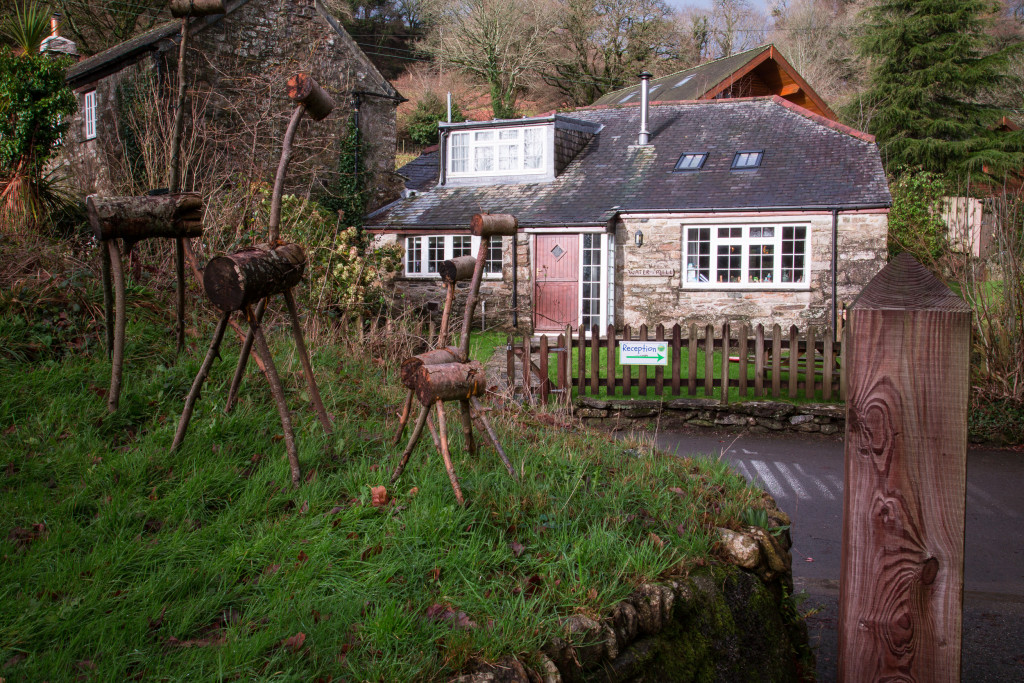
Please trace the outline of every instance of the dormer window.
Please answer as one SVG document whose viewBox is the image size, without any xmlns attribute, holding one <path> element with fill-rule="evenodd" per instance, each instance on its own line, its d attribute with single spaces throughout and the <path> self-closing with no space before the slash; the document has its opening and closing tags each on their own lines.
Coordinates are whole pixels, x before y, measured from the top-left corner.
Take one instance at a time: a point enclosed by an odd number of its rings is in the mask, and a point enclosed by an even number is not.
<svg viewBox="0 0 1024 683">
<path fill-rule="evenodd" d="M 763 151 L 740 151 L 735 154 L 731 169 L 733 170 L 754 169 L 759 168 L 763 155 Z"/>
<path fill-rule="evenodd" d="M 545 173 L 545 129 L 541 126 L 524 127 L 506 127 L 484 130 L 453 132 L 450 136 L 449 175 L 453 177 L 492 176 Z"/>
<path fill-rule="evenodd" d="M 707 153 L 684 153 L 679 159 L 673 170 L 683 172 L 695 172 L 700 170 L 704 164 L 707 158 Z"/>
</svg>

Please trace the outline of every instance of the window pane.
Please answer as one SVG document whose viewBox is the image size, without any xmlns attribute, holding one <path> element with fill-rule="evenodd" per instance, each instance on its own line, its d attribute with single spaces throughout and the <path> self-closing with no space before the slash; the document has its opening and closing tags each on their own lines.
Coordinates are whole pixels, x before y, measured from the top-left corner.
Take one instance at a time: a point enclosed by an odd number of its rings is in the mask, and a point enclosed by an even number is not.
<svg viewBox="0 0 1024 683">
<path fill-rule="evenodd" d="M 748 277 L 747 281 L 753 283 L 769 283 L 773 281 L 774 271 L 774 245 L 762 244 L 752 244 L 750 247 Z"/>
<path fill-rule="evenodd" d="M 479 131 L 474 134 L 474 140 L 478 142 L 485 141 L 490 141 L 494 139 L 494 131 Z"/>
<path fill-rule="evenodd" d="M 469 133 L 458 133 L 452 135 L 451 142 L 451 171 L 455 173 L 463 173 L 468 172 L 469 148 Z"/>
<path fill-rule="evenodd" d="M 524 168 L 532 170 L 541 169 L 543 161 L 543 142 L 544 128 L 526 128 L 524 132 L 525 143 L 524 144 Z"/>
<path fill-rule="evenodd" d="M 440 265 L 445 259 L 444 254 L 444 246 L 445 238 L 442 236 L 428 238 L 427 257 L 427 273 L 437 273 Z"/>
<path fill-rule="evenodd" d="M 511 130 L 503 130 L 499 131 L 499 140 L 519 140 L 519 129 L 513 129 Z"/>
<path fill-rule="evenodd" d="M 418 237 L 410 237 L 406 239 L 406 270 L 407 274 L 419 274 L 422 269 L 422 249 L 421 242 L 422 238 Z"/>
<path fill-rule="evenodd" d="M 601 301 L 600 297 L 601 287 L 601 236 L 593 234 L 583 234 L 583 254 L 584 266 L 582 270 L 582 314 L 581 325 L 588 331 L 593 325 L 600 325 Z"/>
<path fill-rule="evenodd" d="M 494 148 L 489 146 L 475 147 L 474 154 L 474 171 L 492 171 L 494 168 Z"/>
<path fill-rule="evenodd" d="M 500 274 L 502 271 L 502 237 L 491 237 L 489 243 L 487 261 L 485 265 L 485 272 L 489 274 Z"/>
<path fill-rule="evenodd" d="M 718 282 L 723 283 L 737 283 L 741 282 L 742 276 L 742 247 L 739 245 L 719 245 L 717 248 L 717 274 Z"/>
<path fill-rule="evenodd" d="M 452 239 L 453 243 L 452 250 L 452 258 L 472 255 L 472 248 L 471 244 L 472 240 L 472 236 L 454 236 Z"/>
<path fill-rule="evenodd" d="M 519 169 L 519 154 L 520 148 L 518 144 L 504 144 L 499 146 L 498 170 L 513 171 Z"/>
<path fill-rule="evenodd" d="M 802 283 L 806 281 L 805 257 L 806 249 L 806 226 L 783 226 L 782 233 L 781 267 L 782 267 L 781 278 L 782 282 Z"/>
<path fill-rule="evenodd" d="M 711 228 L 688 228 L 687 233 L 686 282 L 710 282 L 710 250 Z"/>
</svg>

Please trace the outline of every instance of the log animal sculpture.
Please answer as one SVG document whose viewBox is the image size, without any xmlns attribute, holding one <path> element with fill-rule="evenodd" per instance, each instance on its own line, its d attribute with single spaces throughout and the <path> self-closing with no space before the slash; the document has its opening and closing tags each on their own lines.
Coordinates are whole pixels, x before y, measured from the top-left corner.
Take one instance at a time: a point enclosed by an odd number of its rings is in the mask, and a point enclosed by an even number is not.
<svg viewBox="0 0 1024 683">
<path fill-rule="evenodd" d="M 440 452 L 457 501 L 462 506 L 465 502 L 452 462 L 447 436 L 447 420 L 444 402 L 459 401 L 463 432 L 467 450 L 472 457 L 477 451 L 473 433 L 474 424 L 495 449 L 510 475 L 515 479 L 516 475 L 478 398 L 486 391 L 483 365 L 468 359 L 472 320 L 491 238 L 516 234 L 518 224 L 514 217 L 506 214 L 477 214 L 472 218 L 471 231 L 481 238 L 477 257 L 462 257 L 443 262 L 439 270 L 447 290 L 439 337 L 442 342 L 447 341 L 450 317 L 457 281 L 470 280 L 459 346 L 436 349 L 404 360 L 401 369 L 402 382 L 409 389 L 394 444 L 400 441 L 411 412 L 414 397 L 422 404 L 408 443 L 391 477 L 392 484 L 400 477 L 430 418 L 431 407 L 437 410 L 437 436 L 435 442 Z"/>
<path fill-rule="evenodd" d="M 202 222 L 203 202 L 198 194 L 188 193 L 153 196 L 125 197 L 101 197 L 91 194 L 86 200 L 87 213 L 94 235 L 101 246 L 101 254 L 107 351 L 112 360 L 111 381 L 107 396 L 108 410 L 113 413 L 118 408 L 123 374 L 126 310 L 123 253 L 129 253 L 137 242 L 149 238 L 170 238 L 180 240 L 201 236 L 203 228 Z M 176 285 L 180 296 L 184 290 L 184 279 L 181 273 Z M 179 306 L 179 325 L 183 313 Z M 118 244 L 119 239 L 124 245 L 124 251 Z"/>
<path fill-rule="evenodd" d="M 203 201 L 196 193 L 180 194 L 180 150 L 184 117 L 186 50 L 188 38 L 188 21 L 190 16 L 205 16 L 225 13 L 224 0 L 172 0 L 170 6 L 173 16 L 182 18 L 178 66 L 178 95 L 175 109 L 171 147 L 169 194 L 161 196 L 100 198 L 94 195 L 87 199 L 87 209 L 94 233 L 101 244 L 101 253 L 107 354 L 112 360 L 111 385 L 107 395 L 108 409 L 112 412 L 118 408 L 122 380 L 125 319 L 124 282 L 122 252 L 115 239 L 121 239 L 125 246 L 124 253 L 129 253 L 136 242 L 151 237 L 175 239 L 176 303 L 176 341 L 178 353 L 185 347 L 185 294 L 184 261 L 189 238 L 202 236 Z"/>
<path fill-rule="evenodd" d="M 293 141 L 301 118 L 307 110 L 315 120 L 324 119 L 334 107 L 333 99 L 310 77 L 300 73 L 288 81 L 289 95 L 297 105 L 285 135 L 272 197 L 268 242 L 212 259 L 204 269 L 203 284 L 208 298 L 222 313 L 206 356 L 190 390 L 171 448 L 176 450 L 184 440 L 194 407 L 214 360 L 219 356 L 219 347 L 232 312 L 241 312 L 249 327 L 228 399 L 233 401 L 254 343 L 266 369 L 266 376 L 281 419 L 293 486 L 298 486 L 302 480 L 291 417 L 277 370 L 261 327 L 262 317 L 269 299 L 279 293 L 285 301 L 296 346 L 315 410 L 325 432 L 331 433 L 333 425 L 322 401 L 310 362 L 292 289 L 300 281 L 306 267 L 306 256 L 300 245 L 279 242 L 281 199 Z"/>
</svg>

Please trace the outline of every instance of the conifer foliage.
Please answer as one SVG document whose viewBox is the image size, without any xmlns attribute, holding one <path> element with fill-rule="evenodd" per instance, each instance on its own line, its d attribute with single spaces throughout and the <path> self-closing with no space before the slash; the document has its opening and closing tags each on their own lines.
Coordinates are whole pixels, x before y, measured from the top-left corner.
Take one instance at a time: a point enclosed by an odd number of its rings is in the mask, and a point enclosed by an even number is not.
<svg viewBox="0 0 1024 683">
<path fill-rule="evenodd" d="M 1004 87 L 1010 78 L 1008 60 L 1021 46 L 1016 44 L 999 51 L 989 51 L 986 29 L 999 4 L 986 0 L 879 0 L 866 10 L 867 23 L 861 38 L 861 49 L 872 65 L 869 87 L 857 104 L 868 118 L 867 129 L 877 137 L 887 167 L 916 167 L 942 174 L 999 177 L 1024 168 L 1024 132 L 994 131 L 1005 111 L 993 104 L 992 94 Z"/>
</svg>

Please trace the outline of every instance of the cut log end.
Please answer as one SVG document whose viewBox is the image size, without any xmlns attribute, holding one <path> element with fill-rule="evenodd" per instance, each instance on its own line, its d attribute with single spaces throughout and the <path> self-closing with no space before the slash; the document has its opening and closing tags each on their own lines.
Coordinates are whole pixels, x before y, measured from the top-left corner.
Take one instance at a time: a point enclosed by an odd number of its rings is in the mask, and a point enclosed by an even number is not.
<svg viewBox="0 0 1024 683">
<path fill-rule="evenodd" d="M 206 16 L 218 14 L 224 14 L 226 11 L 224 0 L 170 0 L 169 6 L 172 16 L 179 18 L 189 16 Z"/>
<path fill-rule="evenodd" d="M 466 363 L 449 363 L 421 366 L 414 379 L 412 387 L 423 406 L 429 406 L 439 401 L 463 400 L 483 395 L 485 391 L 485 376 L 482 364 L 476 360 Z"/>
<path fill-rule="evenodd" d="M 436 365 L 460 362 L 459 350 L 455 347 L 450 346 L 445 348 L 432 350 L 406 359 L 402 362 L 400 372 L 403 385 L 414 391 L 417 385 L 415 379 L 423 365 Z"/>
<path fill-rule="evenodd" d="M 202 221 L 204 206 L 201 196 L 195 192 L 153 196 L 105 197 L 90 194 L 85 201 L 91 227 L 96 238 L 101 241 L 118 238 L 133 242 L 152 237 L 177 238 L 201 237 L 203 230 Z"/>
<path fill-rule="evenodd" d="M 216 257 L 207 264 L 203 276 L 204 289 L 212 303 L 224 312 L 240 310 L 264 298 L 284 291 L 298 284 L 304 272 L 306 261 L 305 253 L 299 245 L 288 243 L 274 247 L 264 244 L 244 249 L 229 255 Z"/>
<path fill-rule="evenodd" d="M 438 272 L 443 281 L 450 284 L 460 281 L 465 281 L 472 278 L 476 264 L 476 259 L 471 256 L 463 256 L 441 262 Z"/>
<path fill-rule="evenodd" d="M 507 214 L 475 214 L 471 220 L 471 231 L 473 235 L 482 237 L 499 236 L 510 236 L 515 235 L 518 227 L 518 222 L 514 215 Z"/>
<path fill-rule="evenodd" d="M 318 121 L 323 119 L 331 113 L 336 105 L 330 95 L 309 74 L 299 73 L 289 79 L 287 83 L 288 96 L 295 102 L 304 106 L 309 116 Z"/>
</svg>

